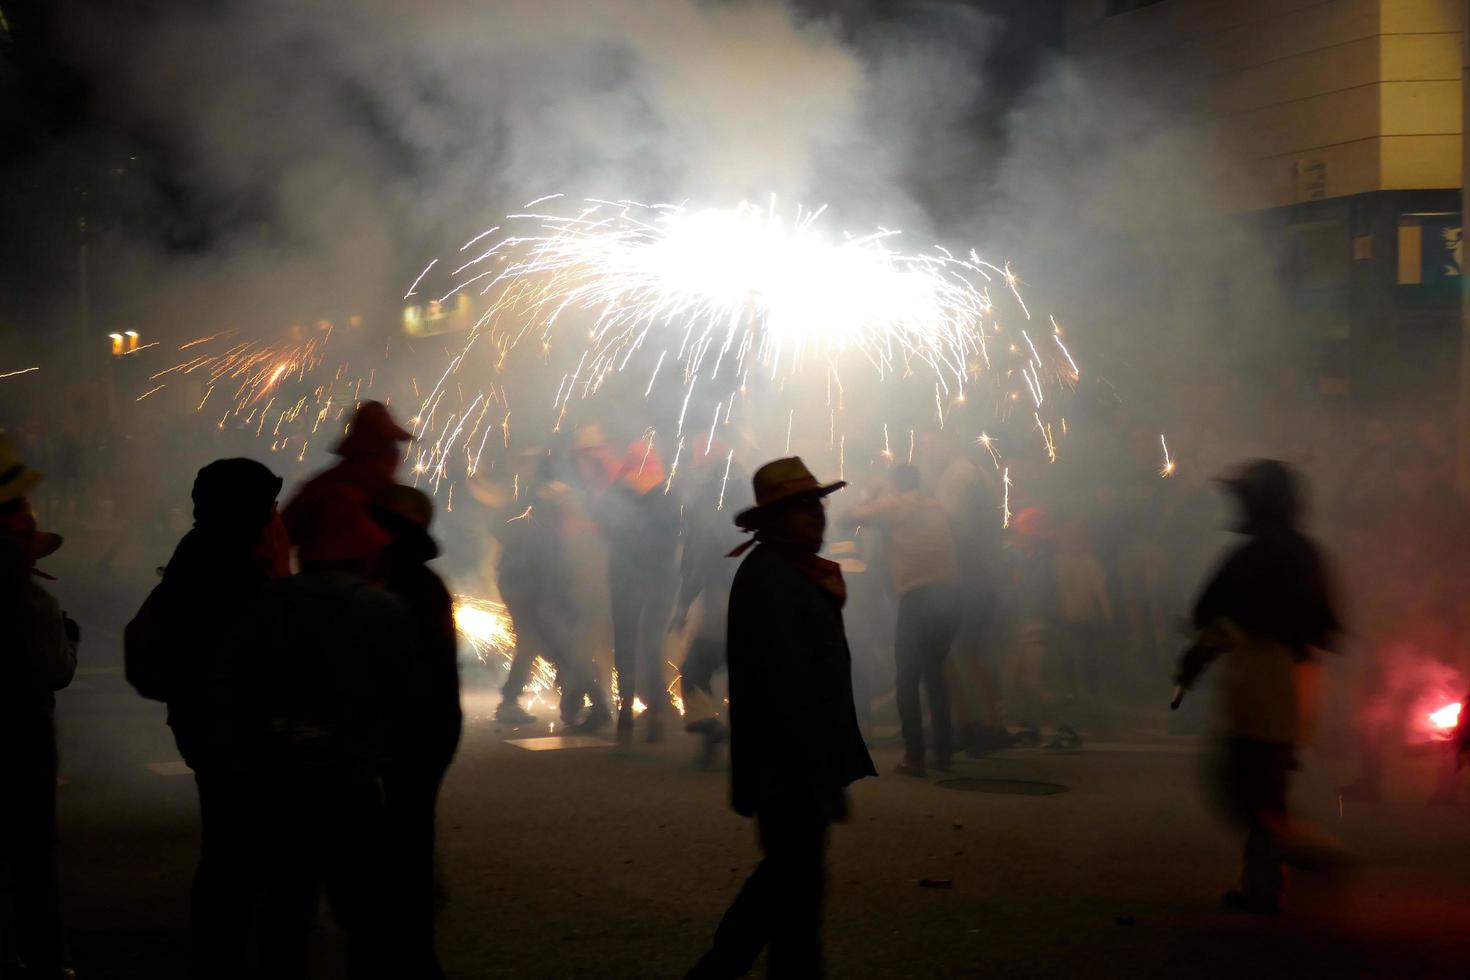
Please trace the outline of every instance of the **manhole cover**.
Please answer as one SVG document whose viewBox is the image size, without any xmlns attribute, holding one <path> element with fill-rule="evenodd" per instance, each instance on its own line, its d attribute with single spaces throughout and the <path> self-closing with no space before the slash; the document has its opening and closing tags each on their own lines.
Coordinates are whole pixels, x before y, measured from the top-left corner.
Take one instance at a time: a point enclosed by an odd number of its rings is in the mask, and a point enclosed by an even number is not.
<svg viewBox="0 0 1470 980">
<path fill-rule="evenodd" d="M 1053 795 L 1065 792 L 1069 789 L 1065 785 L 1047 782 L 1007 779 L 973 778 L 966 777 L 940 780 L 937 785 L 949 789 L 991 794 L 1038 796 Z"/>
</svg>

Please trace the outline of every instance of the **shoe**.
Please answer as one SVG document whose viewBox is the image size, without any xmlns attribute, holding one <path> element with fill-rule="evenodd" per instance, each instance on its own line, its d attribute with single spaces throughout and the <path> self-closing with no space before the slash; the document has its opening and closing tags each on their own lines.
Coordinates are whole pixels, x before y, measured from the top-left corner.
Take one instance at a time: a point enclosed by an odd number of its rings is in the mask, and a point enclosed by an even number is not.
<svg viewBox="0 0 1470 980">
<path fill-rule="evenodd" d="M 1040 731 L 1032 725 L 1023 727 L 1015 733 L 1009 737 L 1009 746 L 1019 748 L 1034 748 L 1040 745 L 1041 740 Z"/>
<path fill-rule="evenodd" d="M 574 734 L 581 735 L 591 735 L 599 733 L 612 722 L 612 716 L 606 707 L 598 705 L 593 707 L 583 719 L 568 729 Z"/>
<path fill-rule="evenodd" d="M 918 778 L 923 778 L 927 776 L 926 766 L 922 760 L 915 760 L 905 759 L 896 766 L 894 771 L 896 774 Z"/>
<path fill-rule="evenodd" d="M 524 710 L 516 701 L 508 699 L 502 701 L 495 713 L 495 720 L 513 726 L 522 726 L 534 724 L 538 721 L 538 717 Z"/>
<path fill-rule="evenodd" d="M 1225 906 L 1234 910 L 1254 914 L 1269 916 L 1276 916 L 1281 914 L 1279 898 L 1272 896 L 1254 896 L 1238 890 L 1232 890 L 1225 893 L 1223 900 Z"/>
<path fill-rule="evenodd" d="M 1067 726 L 1061 726 L 1057 730 L 1052 740 L 1045 745 L 1044 750 L 1052 752 L 1073 752 L 1080 751 L 1082 747 L 1082 741 L 1079 734 L 1073 729 Z"/>
</svg>

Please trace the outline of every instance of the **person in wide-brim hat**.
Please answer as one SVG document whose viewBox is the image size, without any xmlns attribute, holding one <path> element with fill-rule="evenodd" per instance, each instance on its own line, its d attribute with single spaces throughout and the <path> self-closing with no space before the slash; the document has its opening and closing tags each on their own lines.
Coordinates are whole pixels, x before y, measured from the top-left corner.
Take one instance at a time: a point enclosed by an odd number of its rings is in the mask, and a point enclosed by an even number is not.
<svg viewBox="0 0 1470 980">
<path fill-rule="evenodd" d="M 0 505 L 25 497 L 42 480 L 42 474 L 28 467 L 18 456 L 12 444 L 6 436 L 0 433 Z"/>
<path fill-rule="evenodd" d="M 31 566 L 37 561 L 54 553 L 62 546 L 63 538 L 58 534 L 39 530 L 27 497 L 44 476 L 21 461 L 8 438 L 0 433 L 0 511 L 4 511 L 0 523 L 0 533 L 5 533 L 19 548 L 21 558 Z"/>
<path fill-rule="evenodd" d="M 744 530 L 758 530 L 766 523 L 773 512 L 782 505 L 799 500 L 821 499 L 846 486 L 847 482 L 843 480 L 822 484 L 799 457 L 788 457 L 769 462 L 758 469 L 751 480 L 756 504 L 738 513 L 733 520 L 736 525 Z"/>
</svg>

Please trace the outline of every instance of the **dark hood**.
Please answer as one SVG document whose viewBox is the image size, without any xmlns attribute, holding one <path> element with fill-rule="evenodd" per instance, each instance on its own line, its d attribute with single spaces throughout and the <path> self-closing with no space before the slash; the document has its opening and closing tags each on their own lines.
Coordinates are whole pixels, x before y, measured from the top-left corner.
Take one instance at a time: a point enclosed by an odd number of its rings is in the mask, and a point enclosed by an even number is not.
<svg viewBox="0 0 1470 980">
<path fill-rule="evenodd" d="M 1236 529 L 1245 534 L 1258 534 L 1272 530 L 1294 529 L 1300 521 L 1302 502 L 1299 480 L 1288 466 L 1276 460 L 1256 460 L 1247 464 L 1235 475 L 1221 481 L 1241 507 L 1242 520 Z"/>
<path fill-rule="evenodd" d="M 440 554 L 440 548 L 426 528 L 393 511 L 380 507 L 373 507 L 372 516 L 390 535 L 392 540 L 388 547 L 390 561 L 401 561 L 408 564 L 422 564 L 434 559 Z"/>
<path fill-rule="evenodd" d="M 194 523 L 197 528 L 215 533 L 236 534 L 252 536 L 268 523 L 283 484 L 283 480 L 262 464 L 246 458 L 219 459 L 198 471 L 192 492 Z"/>
</svg>

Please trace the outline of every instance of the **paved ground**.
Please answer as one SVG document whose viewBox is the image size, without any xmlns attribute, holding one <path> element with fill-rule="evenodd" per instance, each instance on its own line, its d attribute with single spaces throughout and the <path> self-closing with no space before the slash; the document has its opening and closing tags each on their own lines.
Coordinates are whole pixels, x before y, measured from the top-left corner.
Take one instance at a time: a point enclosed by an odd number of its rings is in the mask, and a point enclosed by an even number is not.
<svg viewBox="0 0 1470 980">
<path fill-rule="evenodd" d="M 1161 718 L 1073 756 L 1018 750 L 963 764 L 959 776 L 1056 782 L 1068 791 L 1050 796 L 983 795 L 890 775 L 857 786 L 852 821 L 833 833 L 827 939 L 832 977 L 1466 977 L 1470 967 L 1470 809 L 1427 807 L 1428 762 L 1408 759 L 1389 804 L 1340 810 L 1330 789 L 1342 775 L 1339 766 L 1310 759 L 1296 802 L 1357 856 L 1357 869 L 1333 885 L 1303 875 L 1293 880 L 1290 914 L 1276 921 L 1241 917 L 1218 908 L 1218 895 L 1234 880 L 1237 845 L 1209 812 L 1201 784 L 1200 742 L 1165 737 Z M 441 942 L 445 966 L 459 978 L 678 978 L 698 953 L 757 855 L 751 828 L 725 807 L 725 773 L 694 771 L 684 739 L 623 754 L 608 746 L 533 753 L 506 740 L 534 733 L 501 731 L 488 717 L 496 698 L 476 691 L 467 698 L 471 720 L 441 803 L 441 861 L 449 896 Z M 61 701 L 65 778 L 61 793 L 66 901 L 77 960 L 85 978 L 182 978 L 187 890 L 196 835 L 192 781 L 177 761 L 158 706 L 137 700 L 121 678 L 108 621 L 136 600 L 137 587 L 90 595 L 101 625 L 89 631 L 85 670 Z M 318 945 L 322 976 L 338 977 L 336 935 L 326 926 Z M 874 751 L 884 773 L 896 762 L 898 750 L 885 742 Z M 63 577 L 58 593 L 80 588 Z"/>
</svg>

